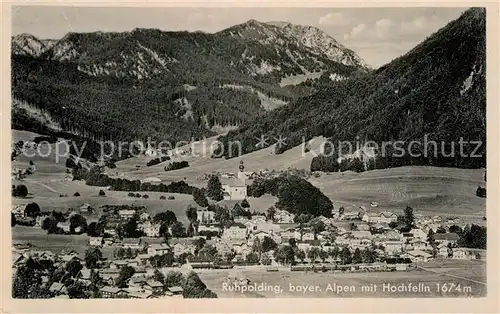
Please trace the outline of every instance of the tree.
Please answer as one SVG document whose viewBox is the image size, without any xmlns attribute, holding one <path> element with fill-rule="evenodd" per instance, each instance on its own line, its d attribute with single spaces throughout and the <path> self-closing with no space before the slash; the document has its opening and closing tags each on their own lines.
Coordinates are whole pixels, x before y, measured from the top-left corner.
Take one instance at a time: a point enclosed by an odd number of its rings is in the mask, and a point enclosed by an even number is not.
<svg viewBox="0 0 500 314">
<path fill-rule="evenodd" d="M 443 226 L 439 226 L 436 231 L 436 233 L 447 233 L 446 228 Z"/>
<path fill-rule="evenodd" d="M 41 284 L 42 286 L 41 274 L 39 270 L 32 266 L 31 267 L 32 263 L 26 263 L 18 267 L 13 280 L 12 293 L 13 298 L 30 299 L 41 298 Z"/>
<path fill-rule="evenodd" d="M 165 280 L 165 276 L 157 269 L 155 269 L 153 274 L 153 278 L 154 280 L 159 282 L 163 284 Z"/>
<path fill-rule="evenodd" d="M 223 198 L 223 194 L 222 185 L 217 175 L 213 175 L 209 178 L 207 188 L 207 196 L 216 201 L 221 201 Z"/>
<path fill-rule="evenodd" d="M 82 282 L 78 281 L 74 281 L 72 284 L 68 285 L 67 289 L 69 298 L 72 299 L 87 299 L 90 297 L 89 296 L 86 292 L 86 287 Z"/>
<path fill-rule="evenodd" d="M 99 264 L 99 261 L 102 260 L 102 252 L 97 248 L 93 247 L 86 250 L 85 255 L 85 264 L 87 268 L 91 269 L 98 268 Z"/>
<path fill-rule="evenodd" d="M 114 250 L 114 254 L 115 258 L 120 259 L 121 259 L 125 258 L 126 254 L 126 252 L 124 248 L 122 247 L 120 247 Z"/>
<path fill-rule="evenodd" d="M 288 242 L 289 245 L 293 248 L 295 248 L 297 246 L 295 238 L 290 238 Z"/>
<path fill-rule="evenodd" d="M 12 196 L 17 197 L 23 197 L 23 198 L 27 196 L 28 194 L 28 190 L 26 186 L 24 185 L 20 185 L 13 187 L 12 194 Z"/>
<path fill-rule="evenodd" d="M 302 262 L 303 262 L 306 256 L 305 252 L 302 250 L 298 249 L 297 251 L 296 249 L 295 255 L 297 258 L 298 259 Z"/>
<path fill-rule="evenodd" d="M 453 225 L 449 227 L 449 231 L 450 233 L 454 233 L 458 234 L 462 233 L 462 229 L 461 227 L 456 225 Z"/>
<path fill-rule="evenodd" d="M 271 265 L 271 260 L 267 254 L 262 254 L 261 259 L 261 264 L 264 265 Z"/>
<path fill-rule="evenodd" d="M 191 205 L 190 204 L 186 210 L 186 215 L 189 221 L 192 222 L 196 221 L 197 219 L 197 208 Z"/>
<path fill-rule="evenodd" d="M 99 190 L 99 194 L 97 195 L 101 196 L 105 196 L 106 194 L 103 190 Z"/>
<path fill-rule="evenodd" d="M 342 205 L 342 207 L 340 207 L 338 213 L 340 214 L 338 215 L 343 215 L 345 211 L 345 209 Z"/>
<path fill-rule="evenodd" d="M 170 210 L 166 210 L 168 211 L 158 213 L 153 217 L 153 221 L 157 223 L 164 223 L 168 226 L 169 226 L 175 222 L 178 221 L 174 212 Z"/>
<path fill-rule="evenodd" d="M 184 237 L 186 233 L 185 227 L 184 226 L 181 222 L 177 221 L 178 222 L 173 223 L 171 227 L 171 233 L 173 237 L 177 238 Z"/>
<path fill-rule="evenodd" d="M 371 248 L 367 248 L 361 252 L 363 262 L 366 263 L 374 263 L 376 260 L 377 256 L 376 251 Z"/>
<path fill-rule="evenodd" d="M 14 214 L 15 213 L 11 213 L 11 227 L 14 227 L 16 224 L 16 218 Z"/>
<path fill-rule="evenodd" d="M 328 258 L 329 255 L 327 251 L 321 250 L 320 249 L 319 256 L 321 258 L 322 262 L 325 262 L 326 258 Z"/>
<path fill-rule="evenodd" d="M 80 195 L 80 193 L 79 192 L 75 192 L 74 195 L 75 197 L 79 197 Z"/>
<path fill-rule="evenodd" d="M 324 222 L 317 218 L 313 218 L 309 223 L 313 230 L 315 236 L 321 232 L 325 231 L 326 227 L 324 223 Z"/>
<path fill-rule="evenodd" d="M 346 247 L 344 247 L 341 252 L 341 261 L 343 265 L 350 264 L 352 263 L 352 256 L 350 250 Z"/>
<path fill-rule="evenodd" d="M 267 219 L 273 221 L 274 219 L 275 213 L 276 215 L 276 210 L 274 206 L 272 206 L 267 209 L 267 213 L 266 215 Z"/>
<path fill-rule="evenodd" d="M 79 214 L 76 214 L 70 217 L 70 233 L 75 233 L 75 229 L 79 227 L 81 229 L 80 232 L 81 233 L 86 232 L 87 228 L 87 224 L 86 220 L 83 216 Z"/>
<path fill-rule="evenodd" d="M 320 249 L 317 247 L 312 247 L 307 253 L 307 257 L 311 259 L 313 262 L 318 256 L 319 258 L 320 253 Z"/>
<path fill-rule="evenodd" d="M 263 239 L 262 244 L 262 250 L 263 252 L 267 252 L 271 250 L 275 250 L 278 246 L 276 242 L 271 238 L 267 236 L 266 235 Z"/>
<path fill-rule="evenodd" d="M 427 242 L 433 247 L 435 247 L 436 244 L 435 240 L 434 233 L 433 229 L 429 229 L 427 236 Z"/>
<path fill-rule="evenodd" d="M 45 218 L 42 223 L 42 229 L 47 231 L 47 233 L 51 234 L 56 233 L 58 227 L 57 226 L 58 223 L 55 217 L 51 216 L 46 218 Z"/>
<path fill-rule="evenodd" d="M 209 204 L 205 194 L 206 194 L 204 189 L 194 188 L 193 191 L 192 196 L 193 194 L 193 198 L 196 204 L 202 207 L 207 207 Z"/>
<path fill-rule="evenodd" d="M 165 278 L 164 283 L 166 287 L 181 286 L 185 285 L 184 284 L 184 278 L 182 273 L 178 271 L 171 271 L 169 272 L 168 272 Z"/>
<path fill-rule="evenodd" d="M 288 246 L 289 245 L 284 245 L 279 248 L 275 253 L 275 260 L 283 264 L 294 264 L 294 261 L 295 253 L 292 247 Z"/>
<path fill-rule="evenodd" d="M 38 204 L 33 202 L 26 205 L 24 212 L 26 216 L 30 217 L 35 218 L 40 214 L 41 210 Z"/>
<path fill-rule="evenodd" d="M 262 254 L 262 245 L 260 240 L 257 236 L 254 240 L 254 242 L 252 248 L 252 252 L 257 253 L 259 257 L 260 258 Z"/>
<path fill-rule="evenodd" d="M 408 228 L 412 228 L 414 225 L 414 219 L 413 208 L 412 208 L 409 206 L 407 206 L 404 211 L 404 222 L 406 227 Z"/>
<path fill-rule="evenodd" d="M 224 226 L 228 226 L 232 223 L 232 219 L 229 211 L 227 207 L 223 207 L 218 205 L 213 205 L 215 206 L 209 206 L 209 211 L 211 208 L 214 213 L 214 220 L 220 223 Z"/>
<path fill-rule="evenodd" d="M 249 263 L 255 263 L 255 264 L 259 262 L 259 256 L 255 253 L 251 252 L 253 253 L 248 254 L 246 257 L 246 262 Z"/>
<path fill-rule="evenodd" d="M 358 248 L 356 248 L 352 257 L 352 261 L 354 264 L 358 264 L 362 262 L 362 258 L 360 249 Z"/>
<path fill-rule="evenodd" d="M 76 277 L 83 267 L 79 261 L 74 259 L 73 259 L 66 264 L 66 270 L 71 277 Z"/>
<path fill-rule="evenodd" d="M 398 225 L 398 223 L 393 221 L 391 221 L 388 226 L 392 229 L 396 228 Z"/>
<path fill-rule="evenodd" d="M 207 288 L 206 285 L 202 282 L 197 273 L 191 271 L 186 277 L 184 284 L 183 291 L 183 298 L 215 298 L 218 296 Z"/>
<path fill-rule="evenodd" d="M 194 241 L 193 242 L 194 246 L 195 244 L 196 250 L 198 252 L 205 246 L 206 242 L 207 241 L 203 238 L 199 238 Z"/>
<path fill-rule="evenodd" d="M 142 236 L 143 232 L 137 229 L 138 225 L 139 216 L 136 212 L 131 218 L 130 217 L 124 226 L 123 230 L 124 234 L 124 237 L 133 238 L 138 238 Z"/>
<path fill-rule="evenodd" d="M 135 271 L 135 270 L 133 267 L 129 266 L 125 266 L 121 268 L 117 279 L 116 282 L 117 287 L 122 288 L 126 288 L 128 284 L 127 284 L 129 279 L 134 275 Z"/>
<path fill-rule="evenodd" d="M 246 198 L 241 202 L 241 207 L 245 208 L 249 208 L 250 206 L 250 205 Z"/>
</svg>

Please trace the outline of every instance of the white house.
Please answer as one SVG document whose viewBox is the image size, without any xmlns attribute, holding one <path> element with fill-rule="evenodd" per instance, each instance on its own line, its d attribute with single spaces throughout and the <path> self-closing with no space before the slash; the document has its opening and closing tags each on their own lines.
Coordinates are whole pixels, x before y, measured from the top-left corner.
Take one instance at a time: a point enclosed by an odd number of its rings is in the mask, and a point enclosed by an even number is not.
<svg viewBox="0 0 500 314">
<path fill-rule="evenodd" d="M 200 224 L 198 227 L 198 233 L 205 231 L 208 232 L 220 232 L 221 230 L 221 226 L 218 224 Z"/>
<path fill-rule="evenodd" d="M 101 246 L 103 243 L 103 238 L 101 237 L 90 237 L 89 240 L 89 245 L 92 246 Z"/>
<path fill-rule="evenodd" d="M 405 254 L 407 256 L 414 262 L 427 262 L 432 256 L 432 255 L 422 251 L 418 250 L 412 250 L 414 251 L 410 251 Z"/>
<path fill-rule="evenodd" d="M 396 222 L 397 220 L 397 215 L 391 212 L 382 212 L 380 213 L 366 213 L 362 216 L 362 220 L 367 222 L 370 223 L 386 223 L 388 224 L 392 222 Z"/>
<path fill-rule="evenodd" d="M 231 227 L 224 229 L 222 237 L 229 240 L 242 240 L 246 239 L 247 234 L 247 230 L 246 226 L 240 223 L 235 223 L 230 226 Z"/>
<path fill-rule="evenodd" d="M 241 200 L 246 199 L 247 195 L 247 189 L 246 182 L 247 176 L 244 171 L 243 161 L 241 160 L 238 173 L 237 178 L 222 179 L 222 187 L 224 200 Z"/>
<path fill-rule="evenodd" d="M 129 219 L 133 217 L 135 213 L 135 210 L 120 210 L 119 213 L 120 218 L 126 220 L 124 219 Z"/>
<path fill-rule="evenodd" d="M 401 241 L 397 240 L 387 240 L 382 242 L 382 246 L 384 247 L 385 251 L 386 252 L 390 255 L 394 255 L 394 254 L 402 252 L 403 248 L 403 244 Z"/>
<path fill-rule="evenodd" d="M 160 244 L 152 244 L 147 247 L 147 251 L 149 256 L 160 255 L 160 256 L 165 254 L 169 252 L 170 248 L 166 243 L 162 243 Z"/>
</svg>

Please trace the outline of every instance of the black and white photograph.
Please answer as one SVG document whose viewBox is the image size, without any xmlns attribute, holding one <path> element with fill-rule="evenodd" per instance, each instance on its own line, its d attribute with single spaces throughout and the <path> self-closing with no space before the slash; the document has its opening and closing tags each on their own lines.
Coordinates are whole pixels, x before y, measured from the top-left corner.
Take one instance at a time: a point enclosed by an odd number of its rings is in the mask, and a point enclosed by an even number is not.
<svg viewBox="0 0 500 314">
<path fill-rule="evenodd" d="M 119 7 L 58 6 L 11 5 L 10 68 L 10 109 L 11 233 L 11 281 L 12 299 L 180 299 L 219 298 L 483 298 L 487 297 L 487 256 L 486 81 L 486 7 Z"/>
</svg>

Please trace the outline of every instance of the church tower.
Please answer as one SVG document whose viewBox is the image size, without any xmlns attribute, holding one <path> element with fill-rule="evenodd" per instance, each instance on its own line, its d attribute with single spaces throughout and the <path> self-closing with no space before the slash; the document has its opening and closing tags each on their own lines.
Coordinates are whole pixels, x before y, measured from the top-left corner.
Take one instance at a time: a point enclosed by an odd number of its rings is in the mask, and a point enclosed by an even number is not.
<svg viewBox="0 0 500 314">
<path fill-rule="evenodd" d="M 247 179 L 247 177 L 244 171 L 244 163 L 242 159 L 240 162 L 238 174 L 238 179 L 243 182 L 244 184 Z"/>
</svg>

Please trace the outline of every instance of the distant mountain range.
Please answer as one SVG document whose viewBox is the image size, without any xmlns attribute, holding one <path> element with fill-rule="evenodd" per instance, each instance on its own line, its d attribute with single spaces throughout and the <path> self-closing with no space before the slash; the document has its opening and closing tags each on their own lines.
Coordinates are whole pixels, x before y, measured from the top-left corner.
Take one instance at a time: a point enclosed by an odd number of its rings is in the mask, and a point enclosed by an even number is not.
<svg viewBox="0 0 500 314">
<path fill-rule="evenodd" d="M 57 42 L 39 40 L 29 35 L 14 36 L 12 41 L 13 127 L 23 129 L 44 128 L 50 120 L 50 126 L 95 139 L 169 139 L 174 141 L 213 135 L 225 129 L 238 128 L 219 138 L 223 141 L 240 140 L 244 145 L 244 154 L 256 150 L 255 139 L 265 135 L 272 141 L 273 137 L 285 136 L 288 142 L 276 150 L 277 154 L 316 136 L 327 136 L 335 142 L 358 138 L 362 141 L 431 140 L 457 143 L 461 137 L 467 141 L 482 141 L 484 145 L 478 153 L 485 153 L 486 135 L 486 21 L 484 8 L 473 8 L 435 33 L 409 52 L 376 70 L 371 70 L 361 58 L 319 29 L 282 22 L 263 23 L 251 20 L 213 34 L 198 32 L 167 32 L 151 29 L 138 29 L 122 33 L 70 33 Z M 483 167 L 486 158 L 426 158 L 406 160 L 402 163 L 467 167 Z M 321 170 L 329 163 L 316 161 L 314 169 Z"/>
<path fill-rule="evenodd" d="M 327 136 L 336 144 L 340 141 L 361 142 L 374 141 L 379 144 L 385 141 L 408 141 L 416 140 L 423 144 L 425 136 L 429 141 L 444 142 L 446 155 L 451 152 L 453 141 L 455 146 L 455 157 L 442 156 L 440 147 L 438 157 L 429 151 L 427 157 L 399 159 L 402 164 L 413 164 L 464 167 L 485 167 L 486 151 L 486 20 L 485 9 L 472 7 L 456 20 L 451 22 L 404 55 L 374 71 L 333 84 L 323 76 L 318 82 L 318 92 L 298 100 L 286 106 L 244 124 L 236 131 L 232 131 L 219 139 L 223 142 L 239 140 L 245 143 L 253 143 L 264 134 L 272 145 L 275 138 L 286 137 L 287 145 L 279 145 L 275 153 L 280 153 L 316 136 Z M 465 141 L 482 141 L 483 145 L 475 154 L 483 154 L 482 158 L 460 157 L 458 145 L 461 137 Z M 324 170 L 330 166 L 332 161 L 316 159 L 313 169 Z M 244 145 L 245 153 L 259 148 L 254 145 Z M 471 154 L 476 145 L 467 145 L 464 154 Z M 424 147 L 416 147 L 416 152 L 424 153 Z M 227 158 L 231 152 L 225 151 Z"/>
<path fill-rule="evenodd" d="M 314 91 L 311 81 L 322 76 L 331 78 L 331 82 L 345 80 L 357 73 L 366 73 L 371 70 L 360 57 L 317 28 L 281 22 L 263 23 L 252 20 L 212 34 L 197 32 L 166 32 L 154 29 L 135 29 L 131 32 L 115 33 L 96 32 L 92 33 L 69 33 L 60 40 L 41 40 L 27 33 L 12 37 L 13 95 L 16 100 L 49 113 L 61 128 L 96 138 L 143 138 L 147 137 L 176 140 L 209 135 L 226 127 L 235 127 L 255 117 L 282 106 Z M 29 110 L 20 112 L 22 116 L 30 115 Z"/>
</svg>

